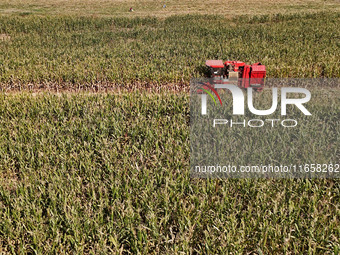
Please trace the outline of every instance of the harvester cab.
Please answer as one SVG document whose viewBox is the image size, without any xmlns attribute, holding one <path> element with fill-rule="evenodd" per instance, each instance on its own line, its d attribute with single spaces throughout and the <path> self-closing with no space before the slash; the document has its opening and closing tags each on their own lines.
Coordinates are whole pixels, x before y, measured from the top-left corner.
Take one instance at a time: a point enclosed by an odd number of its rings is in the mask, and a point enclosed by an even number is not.
<svg viewBox="0 0 340 255">
<path fill-rule="evenodd" d="M 206 65 L 208 69 L 208 77 L 213 79 L 214 81 L 219 80 L 223 80 L 225 77 L 225 67 L 222 60 L 207 60 L 206 63 Z"/>
<path fill-rule="evenodd" d="M 262 91 L 264 84 L 264 80 L 266 76 L 266 70 L 265 66 L 260 63 L 257 63 L 250 65 L 245 64 L 245 62 L 237 61 L 225 61 L 223 64 L 223 60 L 207 60 L 206 65 L 209 70 L 209 76 L 214 84 L 237 84 L 239 87 L 246 88 L 250 87 L 257 91 Z"/>
</svg>

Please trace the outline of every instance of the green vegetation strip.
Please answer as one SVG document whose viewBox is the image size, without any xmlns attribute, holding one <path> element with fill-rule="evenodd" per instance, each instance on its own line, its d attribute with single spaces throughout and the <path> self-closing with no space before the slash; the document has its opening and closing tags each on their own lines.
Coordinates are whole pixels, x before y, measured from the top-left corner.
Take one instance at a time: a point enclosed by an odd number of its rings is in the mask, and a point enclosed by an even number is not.
<svg viewBox="0 0 340 255">
<path fill-rule="evenodd" d="M 304 253 L 339 254 L 339 180 L 212 180 L 194 180 L 189 177 L 189 97 L 184 94 L 171 95 L 159 94 L 39 94 L 17 93 L 0 96 L 0 252 L 18 253 L 82 253 L 103 254 L 125 252 L 148 254 L 157 253 L 175 254 L 181 252 L 187 253 L 224 254 L 228 252 L 243 254 L 255 252 L 259 254 L 299 254 Z M 320 100 L 313 103 L 312 110 L 328 111 Z M 314 129 L 308 130 L 298 138 L 302 141 L 306 135 L 319 135 Z M 317 146 L 318 139 L 308 142 L 310 146 Z M 338 112 L 339 108 L 331 108 L 332 113 Z M 336 127 L 323 127 L 329 130 Z"/>
<path fill-rule="evenodd" d="M 0 83 L 2 88 L 19 88 L 33 86 L 38 87 L 42 84 L 53 84 L 58 87 L 68 88 L 98 84 L 109 86 L 126 86 L 130 84 L 164 84 L 169 83 L 188 84 L 190 78 L 205 74 L 203 67 L 206 59 L 222 59 L 241 60 L 250 63 L 261 62 L 267 66 L 267 72 L 269 77 L 340 77 L 339 56 L 339 13 L 321 13 L 312 14 L 268 15 L 250 17 L 242 16 L 229 20 L 218 16 L 200 15 L 172 16 L 164 19 L 158 18 L 119 18 L 56 16 L 45 17 L 35 16 L 0 16 Z"/>
</svg>

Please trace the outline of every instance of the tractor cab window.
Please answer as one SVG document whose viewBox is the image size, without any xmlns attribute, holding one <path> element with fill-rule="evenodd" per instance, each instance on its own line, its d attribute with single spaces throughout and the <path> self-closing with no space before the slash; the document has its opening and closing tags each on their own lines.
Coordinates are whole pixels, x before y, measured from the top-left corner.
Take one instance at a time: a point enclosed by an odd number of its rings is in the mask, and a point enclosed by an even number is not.
<svg viewBox="0 0 340 255">
<path fill-rule="evenodd" d="M 222 76 L 223 74 L 223 68 L 211 68 L 211 75 L 214 76 Z"/>
</svg>

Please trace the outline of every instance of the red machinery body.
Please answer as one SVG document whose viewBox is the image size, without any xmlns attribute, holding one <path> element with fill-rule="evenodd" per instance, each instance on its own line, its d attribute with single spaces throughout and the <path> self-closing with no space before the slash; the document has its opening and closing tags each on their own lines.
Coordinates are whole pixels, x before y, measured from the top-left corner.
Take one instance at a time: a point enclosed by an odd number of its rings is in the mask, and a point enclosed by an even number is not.
<svg viewBox="0 0 340 255">
<path fill-rule="evenodd" d="M 240 61 L 227 61 L 223 64 L 226 66 L 231 65 L 233 67 L 234 71 L 239 71 L 239 68 L 245 66 L 245 63 Z"/>
<path fill-rule="evenodd" d="M 243 62 L 239 61 L 225 61 L 223 64 L 223 60 L 207 60 L 206 65 L 209 70 L 209 75 L 211 79 L 212 77 L 214 82 L 219 84 L 224 83 L 235 83 L 237 82 L 238 86 L 245 88 L 251 87 L 258 91 L 262 91 L 264 84 L 264 80 L 266 76 L 266 70 L 265 66 L 260 63 L 256 63 L 251 65 L 248 65 Z"/>
</svg>

